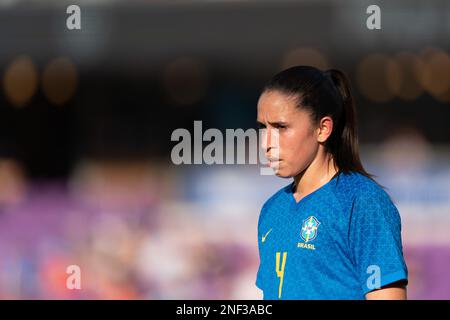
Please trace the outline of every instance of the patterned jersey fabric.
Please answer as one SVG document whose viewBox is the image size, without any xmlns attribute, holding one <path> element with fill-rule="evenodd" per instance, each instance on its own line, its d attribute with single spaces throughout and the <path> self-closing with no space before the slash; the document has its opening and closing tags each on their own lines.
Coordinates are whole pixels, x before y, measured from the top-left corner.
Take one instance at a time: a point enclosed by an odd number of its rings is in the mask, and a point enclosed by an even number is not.
<svg viewBox="0 0 450 320">
<path fill-rule="evenodd" d="M 324 185 L 297 202 L 293 195 L 294 182 L 283 188 L 266 201 L 260 213 L 258 224 L 258 241 L 260 262 L 255 285 L 263 291 L 264 299 L 365 299 L 365 294 L 373 290 L 400 280 L 407 280 L 407 268 L 403 257 L 400 216 L 397 209 L 387 194 L 377 183 L 358 173 L 339 173 Z"/>
</svg>

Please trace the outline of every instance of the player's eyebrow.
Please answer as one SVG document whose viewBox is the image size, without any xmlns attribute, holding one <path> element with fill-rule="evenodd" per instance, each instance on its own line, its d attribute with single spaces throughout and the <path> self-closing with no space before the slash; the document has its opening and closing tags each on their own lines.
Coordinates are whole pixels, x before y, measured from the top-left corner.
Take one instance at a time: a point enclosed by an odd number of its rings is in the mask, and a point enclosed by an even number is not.
<svg viewBox="0 0 450 320">
<path fill-rule="evenodd" d="M 268 123 L 272 126 L 286 126 L 287 124 L 287 122 L 281 121 L 272 122 L 268 121 Z M 261 126 L 265 126 L 265 124 L 259 121 L 257 121 L 257 125 Z"/>
<path fill-rule="evenodd" d="M 273 126 L 278 125 L 284 126 L 287 125 L 287 122 L 281 121 L 277 121 L 275 122 L 268 122 L 269 124 Z"/>
</svg>

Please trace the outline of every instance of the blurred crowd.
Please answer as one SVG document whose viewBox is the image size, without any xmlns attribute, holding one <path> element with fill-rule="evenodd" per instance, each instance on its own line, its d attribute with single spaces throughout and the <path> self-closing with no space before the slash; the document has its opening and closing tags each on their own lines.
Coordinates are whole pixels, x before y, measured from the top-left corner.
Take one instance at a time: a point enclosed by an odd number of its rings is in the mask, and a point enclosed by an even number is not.
<svg viewBox="0 0 450 320">
<path fill-rule="evenodd" d="M 9 191 L 2 194 L 0 217 L 0 298 L 25 298 L 140 299 L 248 298 L 256 293 L 253 283 L 257 258 L 255 248 L 257 211 L 230 214 L 231 218 L 218 214 L 202 211 L 209 210 L 187 200 L 178 200 L 176 181 L 172 181 L 169 172 L 158 174 L 158 168 L 148 163 L 93 163 L 81 165 L 70 181 L 46 182 L 31 182 L 26 180 L 18 164 L 11 160 L 1 160 L 0 165 L 0 189 Z M 81 270 L 81 290 L 69 290 L 66 285 L 67 277 L 66 270 L 69 265 L 78 265 Z"/>
</svg>

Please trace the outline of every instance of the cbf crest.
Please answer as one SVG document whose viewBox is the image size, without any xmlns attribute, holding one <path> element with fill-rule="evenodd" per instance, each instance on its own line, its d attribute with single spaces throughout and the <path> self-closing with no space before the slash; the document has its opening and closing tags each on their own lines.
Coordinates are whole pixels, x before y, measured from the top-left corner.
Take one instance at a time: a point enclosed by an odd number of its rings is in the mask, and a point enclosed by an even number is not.
<svg viewBox="0 0 450 320">
<path fill-rule="evenodd" d="M 303 221 L 301 232 L 301 237 L 306 243 L 313 240 L 317 237 L 318 229 L 318 228 L 320 224 L 319 220 L 315 217 L 311 216 L 309 217 Z"/>
</svg>

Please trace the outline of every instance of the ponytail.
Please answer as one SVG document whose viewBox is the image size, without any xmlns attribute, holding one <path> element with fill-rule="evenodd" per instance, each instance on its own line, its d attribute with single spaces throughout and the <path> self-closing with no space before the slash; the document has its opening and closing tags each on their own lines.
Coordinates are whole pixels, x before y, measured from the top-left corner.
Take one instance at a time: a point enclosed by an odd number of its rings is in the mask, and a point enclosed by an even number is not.
<svg viewBox="0 0 450 320">
<path fill-rule="evenodd" d="M 350 87 L 350 83 L 347 77 L 342 71 L 335 69 L 330 69 L 325 72 L 325 75 L 329 77 L 338 93 L 341 99 L 342 105 L 342 110 L 341 114 L 338 118 L 337 129 L 328 140 L 326 145 L 333 156 L 336 164 L 340 171 L 347 173 L 348 172 L 358 172 L 372 179 L 374 177 L 365 171 L 360 159 L 356 121 L 356 111 L 353 96 Z"/>
</svg>

